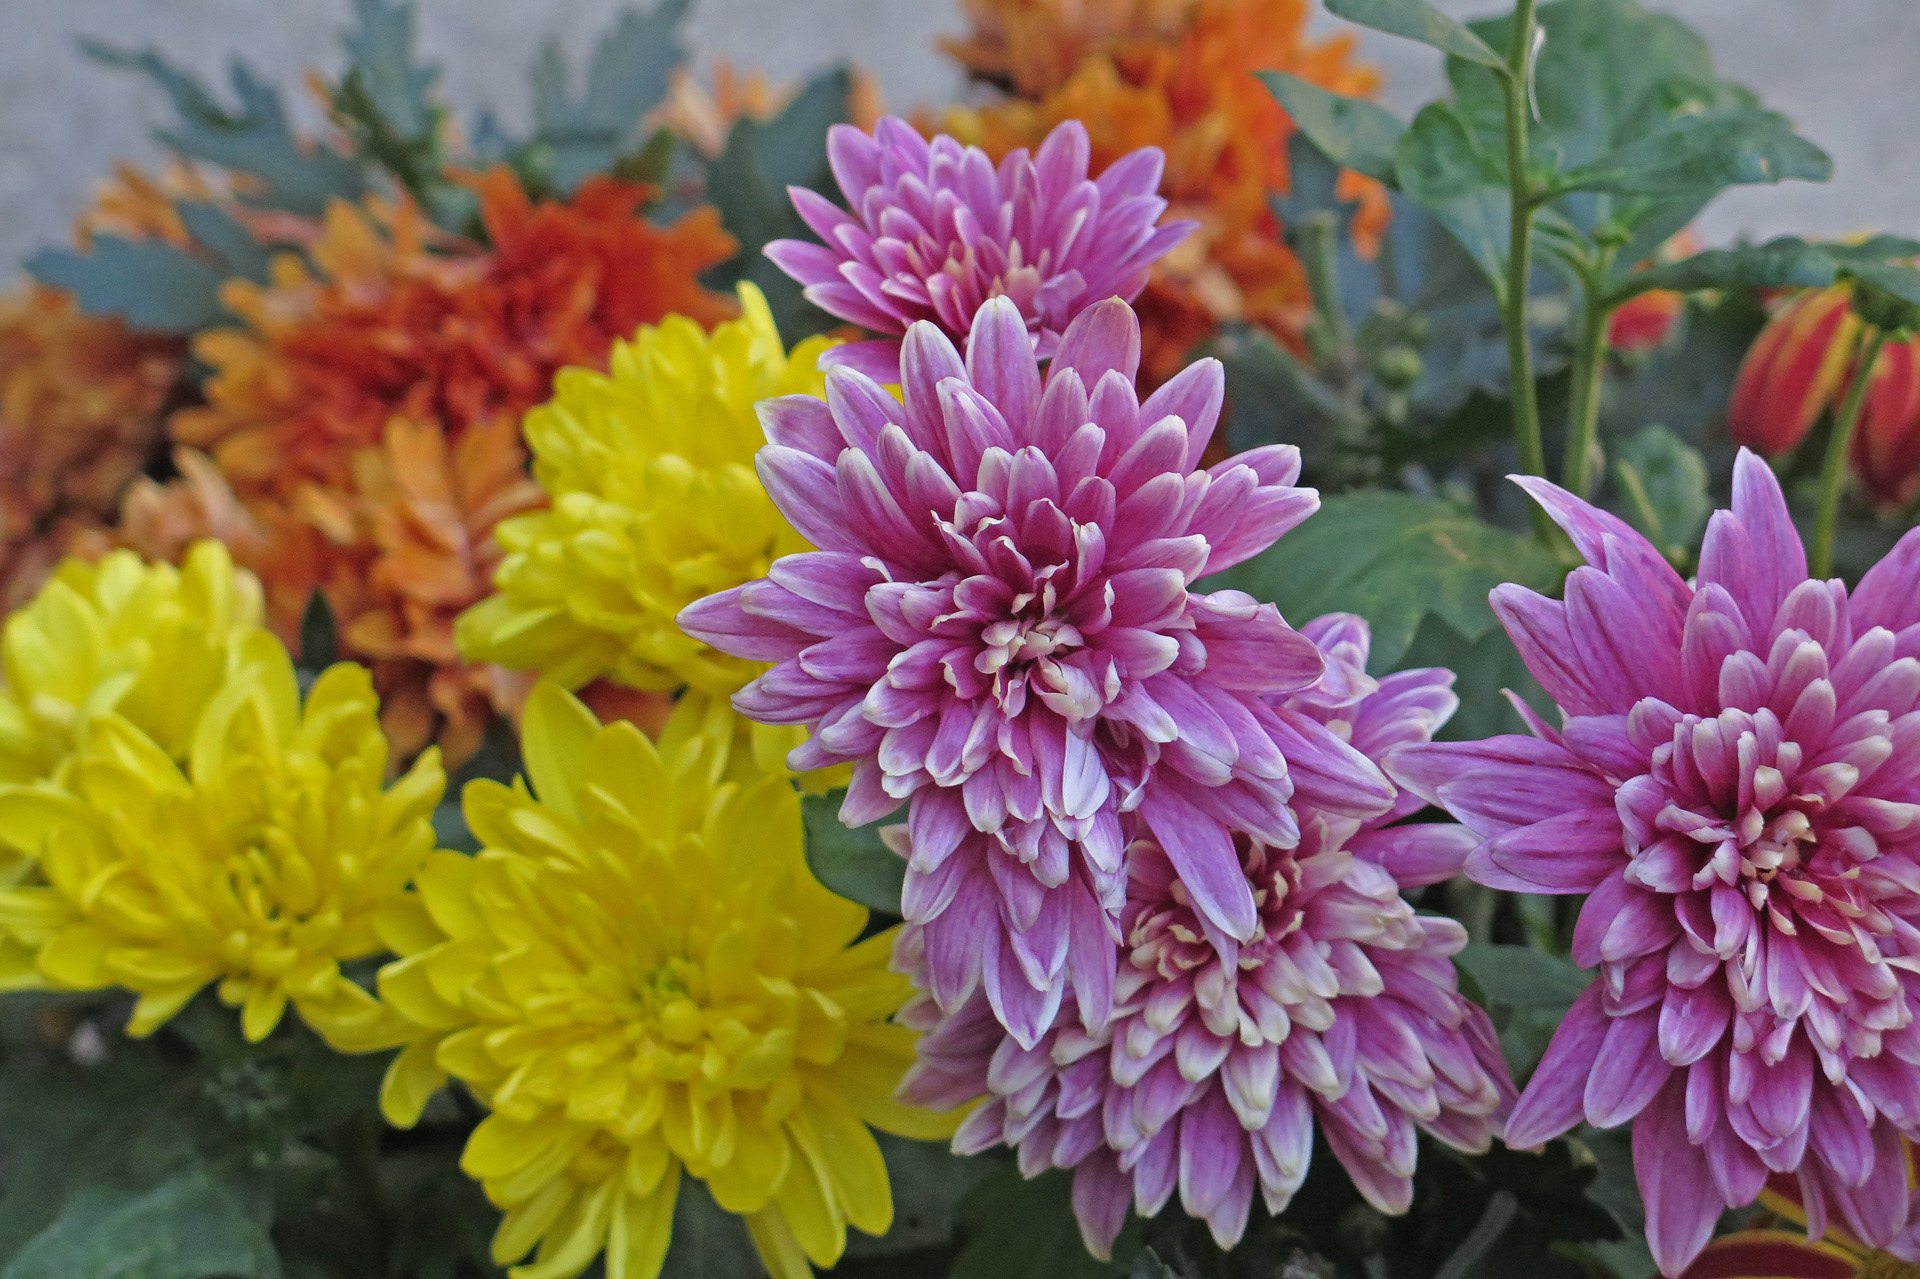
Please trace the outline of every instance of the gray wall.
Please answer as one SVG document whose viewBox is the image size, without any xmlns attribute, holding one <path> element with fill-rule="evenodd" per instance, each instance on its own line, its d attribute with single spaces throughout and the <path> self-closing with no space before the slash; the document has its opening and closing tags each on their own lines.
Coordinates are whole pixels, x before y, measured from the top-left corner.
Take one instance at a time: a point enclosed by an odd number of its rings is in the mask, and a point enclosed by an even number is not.
<svg viewBox="0 0 1920 1279">
<path fill-rule="evenodd" d="M 0 49 L 0 262 L 9 264 L 37 244 L 62 237 L 92 184 L 115 157 L 154 158 L 145 130 L 166 117 L 157 92 L 78 56 L 73 38 L 88 34 L 120 44 L 152 44 L 207 75 L 219 75 L 228 52 L 239 51 L 263 71 L 291 85 L 312 62 L 332 64 L 350 0 L 0 0 L 5 32 Z M 1650 0 L 1702 28 L 1726 72 L 1759 88 L 1769 103 L 1795 116 L 1836 157 L 1835 183 L 1734 193 L 1709 211 L 1704 228 L 1710 239 L 1790 230 L 1834 234 L 1873 227 L 1920 233 L 1920 0 Z M 691 32 L 700 59 L 722 56 L 785 78 L 848 56 L 874 71 L 895 107 L 948 98 L 958 78 L 933 49 L 934 35 L 961 27 L 954 0 L 697 0 Z M 463 109 L 489 103 L 514 118 L 524 109 L 523 67 L 542 38 L 553 33 L 578 54 L 624 0 L 418 0 L 425 51 L 445 64 L 447 93 Z M 1388 104 L 1407 109 L 1435 92 L 1437 54 L 1385 37 L 1366 40 L 1366 53 L 1388 72 Z M 1440 0 L 1444 7 L 1463 16 L 1488 10 L 1488 0 Z"/>
</svg>

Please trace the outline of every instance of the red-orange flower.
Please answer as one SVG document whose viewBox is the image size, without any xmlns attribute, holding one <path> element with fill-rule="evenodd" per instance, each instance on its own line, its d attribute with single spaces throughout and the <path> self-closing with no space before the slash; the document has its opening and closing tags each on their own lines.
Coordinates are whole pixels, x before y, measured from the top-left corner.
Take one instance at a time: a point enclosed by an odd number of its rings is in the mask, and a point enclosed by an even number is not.
<svg viewBox="0 0 1920 1279">
<path fill-rule="evenodd" d="M 1813 1241 L 1807 1237 L 1808 1219 L 1797 1177 L 1774 1173 L 1761 1197 L 1769 1215 L 1754 1227 L 1713 1240 L 1683 1273 L 1680 1279 L 1920 1279 L 1920 1265 L 1908 1259 L 1913 1248 L 1911 1233 L 1891 1246 L 1897 1253 L 1874 1249 L 1824 1212 L 1813 1227 L 1825 1233 Z M 1908 1187 L 1915 1181 L 1917 1147 L 1907 1143 Z"/>
<path fill-rule="evenodd" d="M 1795 294 L 1773 315 L 1744 358 L 1735 379 L 1727 415 L 1729 431 L 1735 441 L 1773 458 L 1790 451 L 1802 441 L 1843 384 L 1858 343 L 1860 324 L 1850 310 L 1850 291 L 1842 285 Z"/>
<path fill-rule="evenodd" d="M 334 205 L 307 257 L 281 257 L 268 284 L 230 281 L 222 296 L 245 326 L 202 334 L 194 350 L 212 369 L 204 404 L 173 416 L 176 440 L 207 452 L 262 536 L 253 550 L 234 548 L 263 580 L 271 623 L 291 639 L 314 589 L 323 588 L 339 623 L 342 654 L 372 664 L 390 731 L 404 754 L 438 733 L 451 757 L 478 743 L 496 693 L 494 672 L 459 664 L 451 643 L 450 619 L 489 589 L 493 524 L 542 500 L 526 476 L 517 427 L 520 413 L 549 397 L 552 375 L 562 366 L 603 367 L 613 339 L 677 311 L 709 325 L 731 314 L 731 302 L 700 287 L 697 277 L 735 249 L 712 209 L 699 209 L 663 229 L 640 216 L 646 187 L 592 177 L 565 203 L 533 203 L 509 171 L 499 168 L 475 179 L 489 244 L 484 247 L 438 233 L 407 201 Z M 194 511 L 222 507 L 200 475 L 179 495 L 140 495 L 148 532 L 175 542 Z"/>
<path fill-rule="evenodd" d="M 1290 120 L 1253 73 L 1267 68 L 1287 71 L 1342 94 L 1365 94 L 1378 85 L 1376 73 L 1352 62 L 1349 37 L 1306 42 L 1306 0 L 1107 0 L 982 0 L 970 6 L 977 32 L 955 52 L 977 72 L 1029 96 L 950 115 L 947 130 L 997 156 L 1015 147 L 1035 145 L 1052 126 L 1067 118 L 1083 119 L 1092 134 L 1095 170 L 1139 146 L 1159 146 L 1168 156 L 1162 192 L 1172 203 L 1168 216 L 1198 219 L 1201 229 L 1160 263 L 1138 303 L 1146 347 L 1142 377 L 1156 383 L 1179 369 L 1194 344 L 1225 319 L 1246 319 L 1295 344 L 1312 308 L 1303 267 L 1282 237 L 1268 204 L 1269 191 L 1288 189 Z M 1355 233 L 1370 252 L 1387 217 L 1385 196 L 1376 184 L 1348 173 L 1342 193 L 1362 202 Z"/>
<path fill-rule="evenodd" d="M 1852 468 L 1868 492 L 1881 503 L 1905 506 L 1920 490 L 1920 338 L 1885 343 L 1872 371 L 1849 454 Z"/>
<path fill-rule="evenodd" d="M 1612 351 L 1635 353 L 1652 350 L 1664 344 L 1685 307 L 1685 295 L 1671 290 L 1654 289 L 1640 293 L 1615 309 L 1609 318 L 1606 341 Z"/>
<path fill-rule="evenodd" d="M 37 286 L 0 300 L 0 614 L 31 596 L 73 537 L 110 519 L 126 486 L 161 448 L 161 409 L 176 380 L 183 351 L 176 341 L 131 333 L 119 319 L 81 315 L 71 297 L 58 290 Z"/>
</svg>

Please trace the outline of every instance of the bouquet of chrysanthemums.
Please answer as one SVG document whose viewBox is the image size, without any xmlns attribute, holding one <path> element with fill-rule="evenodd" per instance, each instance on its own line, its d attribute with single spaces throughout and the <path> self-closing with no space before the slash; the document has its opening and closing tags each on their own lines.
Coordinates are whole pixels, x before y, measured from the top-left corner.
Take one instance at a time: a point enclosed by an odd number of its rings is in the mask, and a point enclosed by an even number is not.
<svg viewBox="0 0 1920 1279">
<path fill-rule="evenodd" d="M 1556 0 L 1464 25 L 1419 0 L 1326 0 L 1331 14 L 1438 49 L 1450 89 L 1407 121 L 1376 103 L 1349 36 L 1308 43 L 1306 0 L 965 0 L 965 101 L 892 117 L 850 68 L 792 87 L 684 59 L 685 0 L 625 15 L 577 74 L 555 50 L 538 60 L 530 125 L 451 118 L 399 0 L 357 0 L 341 73 L 311 78 L 327 127 L 299 135 L 280 91 L 239 65 L 219 91 L 150 51 L 88 46 L 166 90 L 165 171 L 121 168 L 0 314 L 0 1279 L 809 1279 L 1822 1279 L 1920 1272 L 1920 448 L 1920 242 L 1887 235 L 1703 247 L 1688 226 L 1728 186 L 1828 177 L 1826 154 L 1714 68 L 1695 33 L 1628 0 Z"/>
</svg>

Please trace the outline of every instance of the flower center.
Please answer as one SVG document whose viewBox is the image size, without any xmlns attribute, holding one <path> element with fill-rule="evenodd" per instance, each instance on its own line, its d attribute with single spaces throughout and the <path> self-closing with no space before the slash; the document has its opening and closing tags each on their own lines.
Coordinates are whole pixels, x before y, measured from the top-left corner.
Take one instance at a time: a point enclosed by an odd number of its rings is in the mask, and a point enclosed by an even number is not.
<svg viewBox="0 0 1920 1279">
<path fill-rule="evenodd" d="M 1057 650 L 1080 647 L 1085 641 L 1079 630 L 1057 613 L 1049 612 L 1037 618 L 1016 617 L 993 623 L 983 629 L 981 636 L 983 648 L 974 661 L 981 674 L 995 675 L 1007 666 L 1049 657 Z M 1015 600 L 1016 608 L 1032 596 L 1022 596 Z"/>
</svg>

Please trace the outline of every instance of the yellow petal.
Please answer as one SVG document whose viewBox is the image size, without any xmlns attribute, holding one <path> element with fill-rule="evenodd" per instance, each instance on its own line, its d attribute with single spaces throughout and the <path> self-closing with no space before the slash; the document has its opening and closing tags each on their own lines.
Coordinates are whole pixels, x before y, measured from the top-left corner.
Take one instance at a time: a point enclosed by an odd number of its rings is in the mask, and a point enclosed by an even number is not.
<svg viewBox="0 0 1920 1279">
<path fill-rule="evenodd" d="M 614 1203 L 622 1194 L 618 1180 L 609 1180 L 594 1186 L 587 1193 L 574 1195 L 543 1241 L 534 1264 L 514 1267 L 508 1271 L 510 1279 L 573 1279 L 606 1246 Z"/>
<path fill-rule="evenodd" d="M 645 1196 L 625 1195 L 617 1202 L 606 1245 L 606 1263 L 608 1279 L 657 1279 L 669 1248 L 675 1205 L 679 1188 L 680 1170 L 676 1162 L 655 1191 Z"/>
<path fill-rule="evenodd" d="M 575 796 L 575 786 L 585 766 L 593 742 L 600 732 L 600 725 L 591 710 L 556 684 L 542 681 L 529 695 L 523 712 L 521 746 L 527 774 L 539 799 L 576 824 L 582 818 Z"/>
<path fill-rule="evenodd" d="M 806 1254 L 778 1208 L 770 1208 L 761 1212 L 745 1215 L 744 1221 L 761 1260 L 772 1279 L 812 1279 L 813 1272 Z"/>
<path fill-rule="evenodd" d="M 435 1060 L 436 1038 L 424 1038 L 406 1046 L 388 1067 L 382 1082 L 380 1097 L 381 1111 L 391 1125 L 401 1128 L 411 1128 L 419 1119 L 432 1095 L 447 1083 L 447 1076 Z"/>
<path fill-rule="evenodd" d="M 835 1199 L 851 1224 L 871 1235 L 884 1234 L 892 1224 L 893 1206 L 885 1161 L 873 1136 L 851 1108 L 837 1098 L 826 1095 L 810 1095 L 799 1113 L 788 1120 L 788 1128 L 821 1175 L 830 1179 Z"/>
</svg>

